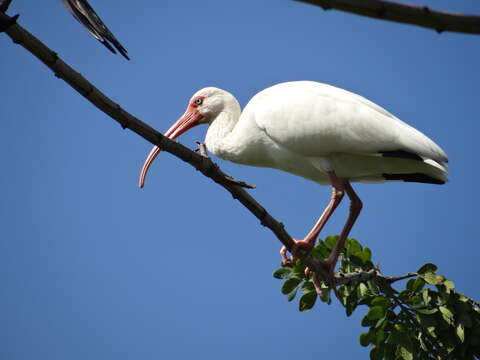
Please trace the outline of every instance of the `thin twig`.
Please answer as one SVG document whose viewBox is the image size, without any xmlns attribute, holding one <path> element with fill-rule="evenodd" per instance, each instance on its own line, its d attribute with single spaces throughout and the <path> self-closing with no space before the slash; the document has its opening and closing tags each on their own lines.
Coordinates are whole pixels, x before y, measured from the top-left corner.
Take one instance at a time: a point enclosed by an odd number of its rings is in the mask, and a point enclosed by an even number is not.
<svg viewBox="0 0 480 360">
<path fill-rule="evenodd" d="M 417 6 L 381 0 L 294 0 L 321 7 L 325 10 L 334 9 L 374 18 L 396 22 L 405 23 L 433 29 L 439 33 L 446 31 L 476 34 L 480 34 L 480 16 L 464 14 L 459 14 L 431 9 L 426 6 Z"/>
<path fill-rule="evenodd" d="M 405 275 L 393 277 L 385 277 L 386 281 L 387 281 L 390 283 L 397 282 L 395 281 L 403 280 L 409 278 L 418 276 L 418 273 L 412 272 L 406 274 Z"/>
<path fill-rule="evenodd" d="M 357 271 L 349 273 L 340 273 L 335 276 L 335 283 L 338 285 L 353 285 L 360 282 L 364 282 L 372 280 L 378 280 L 390 284 L 394 282 L 419 275 L 416 273 L 408 273 L 404 275 L 398 276 L 385 276 L 380 273 L 377 269 L 373 269 L 368 271 Z"/>
</svg>

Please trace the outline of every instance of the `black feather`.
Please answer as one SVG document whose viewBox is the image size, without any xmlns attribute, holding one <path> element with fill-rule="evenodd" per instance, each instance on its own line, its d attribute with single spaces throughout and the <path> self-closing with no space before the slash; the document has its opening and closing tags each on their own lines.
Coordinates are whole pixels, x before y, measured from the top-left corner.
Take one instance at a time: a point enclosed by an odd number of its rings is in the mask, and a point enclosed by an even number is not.
<svg viewBox="0 0 480 360">
<path fill-rule="evenodd" d="M 421 173 L 399 174 L 385 174 L 385 173 L 381 175 L 387 180 L 399 180 L 407 182 L 429 183 L 430 184 L 445 184 L 445 181 L 434 178 L 428 175 L 423 174 Z"/>
<path fill-rule="evenodd" d="M 400 158 L 416 160 L 423 161 L 422 157 L 421 157 L 417 154 L 409 152 L 402 150 L 396 150 L 394 151 L 379 151 L 379 152 L 383 157 L 394 158 Z"/>
<path fill-rule="evenodd" d="M 130 60 L 125 49 L 116 38 L 113 34 L 103 22 L 86 0 L 62 0 L 62 2 L 69 12 L 82 24 L 86 27 L 88 31 L 108 49 L 115 54 L 116 52 L 112 45 L 128 60 Z"/>
</svg>

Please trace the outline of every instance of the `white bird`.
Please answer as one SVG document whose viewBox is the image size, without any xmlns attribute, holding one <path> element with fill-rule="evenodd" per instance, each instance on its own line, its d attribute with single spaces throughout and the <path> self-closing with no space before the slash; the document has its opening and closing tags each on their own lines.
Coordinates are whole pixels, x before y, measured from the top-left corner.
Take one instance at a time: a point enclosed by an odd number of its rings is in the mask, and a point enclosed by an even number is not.
<svg viewBox="0 0 480 360">
<path fill-rule="evenodd" d="M 193 95 L 184 114 L 164 134 L 172 140 L 198 124 L 209 124 L 205 142 L 208 150 L 220 158 L 242 164 L 279 169 L 308 179 L 323 185 L 332 185 L 332 197 L 327 207 L 312 229 L 303 240 L 295 240 L 295 245 L 290 251 L 294 257 L 299 248 L 310 251 L 325 224 L 346 193 L 351 202 L 349 216 L 335 248 L 324 264 L 333 280 L 333 272 L 344 243 L 362 207 L 362 203 L 351 186 L 351 182 L 381 183 L 387 181 L 398 181 L 443 184 L 447 181 L 447 156 L 443 150 L 425 135 L 397 118 L 381 107 L 361 96 L 336 87 L 311 81 L 298 81 L 278 84 L 261 91 L 251 99 L 242 112 L 239 104 L 235 97 L 225 90 L 209 87 L 200 90 Z M 140 175 L 139 186 L 143 187 L 146 174 L 154 159 L 161 150 L 155 146 L 146 159 Z M 287 265 L 286 249 L 282 248 L 282 262 Z"/>
</svg>

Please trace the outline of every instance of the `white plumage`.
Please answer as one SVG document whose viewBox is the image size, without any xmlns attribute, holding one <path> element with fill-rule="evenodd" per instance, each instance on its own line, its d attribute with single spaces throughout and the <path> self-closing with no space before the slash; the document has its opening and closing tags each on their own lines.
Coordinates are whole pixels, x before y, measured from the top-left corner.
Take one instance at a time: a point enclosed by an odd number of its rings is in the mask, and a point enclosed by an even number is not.
<svg viewBox="0 0 480 360">
<path fill-rule="evenodd" d="M 350 182 L 381 182 L 393 180 L 441 184 L 447 181 L 447 157 L 444 151 L 425 135 L 397 118 L 381 107 L 359 95 L 325 84 L 309 81 L 299 81 L 278 84 L 261 91 L 252 98 L 242 112 L 236 98 L 226 91 L 211 87 L 202 89 L 193 95 L 185 113 L 164 135 L 173 139 L 194 126 L 204 123 L 210 124 L 205 141 L 208 149 L 217 156 L 230 161 L 248 165 L 275 168 L 324 184 L 330 184 L 333 188 L 332 198 L 328 207 L 310 233 L 301 241 L 297 241 L 298 246 L 311 248 L 320 231 L 346 192 L 352 202 L 352 210 L 335 249 L 326 263 L 332 272 L 344 241 L 363 205 L 350 186 Z M 148 168 L 160 150 L 155 147 L 146 160 L 140 176 L 140 185 L 142 188 Z M 287 262 L 284 250 L 282 259 Z M 296 249 L 289 249 L 295 256 Z"/>
<path fill-rule="evenodd" d="M 422 173 L 444 182 L 446 169 L 442 163 L 448 160 L 443 150 L 427 137 L 412 127 L 403 122 L 379 106 L 358 95 L 329 85 L 307 81 L 299 81 L 279 84 L 263 90 L 252 98 L 245 108 L 236 124 L 236 117 L 241 108 L 231 94 L 215 88 L 202 89 L 193 96 L 220 97 L 228 105 L 210 125 L 206 138 L 207 148 L 216 155 L 227 160 L 249 165 L 277 168 L 312 180 L 324 184 L 329 184 L 325 171 L 334 170 L 339 177 L 355 181 L 379 182 L 385 180 L 382 174 Z M 391 152 L 400 150 L 417 155 L 428 161 L 419 161 L 402 158 L 383 157 L 379 152 Z"/>
</svg>

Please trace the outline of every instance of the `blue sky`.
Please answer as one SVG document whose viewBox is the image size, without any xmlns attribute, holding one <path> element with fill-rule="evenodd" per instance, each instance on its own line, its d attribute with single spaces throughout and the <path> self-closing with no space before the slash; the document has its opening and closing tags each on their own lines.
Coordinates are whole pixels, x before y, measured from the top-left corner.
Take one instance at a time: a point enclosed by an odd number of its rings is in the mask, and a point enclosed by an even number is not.
<svg viewBox="0 0 480 360">
<path fill-rule="evenodd" d="M 1 203 L 0 281 L 4 287 L 0 299 L 0 358 L 5 359 L 177 359 L 312 358 L 367 359 L 369 351 L 359 345 L 361 309 L 348 319 L 339 305 L 319 305 L 308 313 L 301 313 L 279 293 L 280 282 L 270 275 L 278 267 L 280 242 L 225 191 L 176 158 L 162 153 L 151 169 L 145 189 L 137 189 L 137 175 L 151 144 L 112 121 L 60 80 L 22 48 L 0 34 L 2 101 L 0 111 Z M 92 1 L 93 6 L 129 52 L 132 62 L 108 53 L 65 10 L 59 1 L 38 2 L 15 0 L 9 13 L 21 13 L 20 23 L 127 110 L 163 132 L 181 115 L 191 94 L 205 86 L 218 86 L 235 94 L 243 106 L 257 91 L 281 81 L 313 80 L 332 84 L 366 96 L 428 135 L 444 149 L 450 157 L 450 182 L 443 186 L 399 183 L 354 186 L 366 205 L 351 235 L 371 248 L 385 275 L 398 275 L 415 270 L 427 261 L 438 264 L 441 273 L 454 281 L 459 291 L 479 300 L 478 239 L 478 161 L 480 36 L 436 32 L 412 26 L 384 22 L 309 6 L 292 1 L 190 1 L 166 0 L 131 6 L 129 1 Z M 237 178 L 258 185 L 251 193 L 296 237 L 304 237 L 329 200 L 330 189 L 275 170 L 245 167 L 217 160 L 224 170 Z M 480 4 L 470 1 L 442 1 L 415 2 L 446 10 L 480 14 Z M 339 233 L 348 209 L 345 201 L 329 223 L 323 235 Z M 203 138 L 206 128 L 198 127 L 179 139 L 190 147 Z"/>
</svg>

